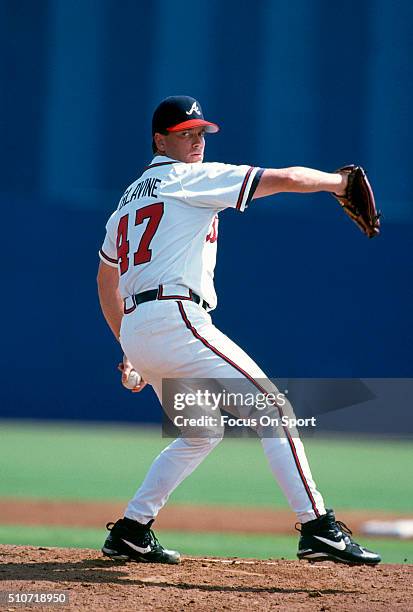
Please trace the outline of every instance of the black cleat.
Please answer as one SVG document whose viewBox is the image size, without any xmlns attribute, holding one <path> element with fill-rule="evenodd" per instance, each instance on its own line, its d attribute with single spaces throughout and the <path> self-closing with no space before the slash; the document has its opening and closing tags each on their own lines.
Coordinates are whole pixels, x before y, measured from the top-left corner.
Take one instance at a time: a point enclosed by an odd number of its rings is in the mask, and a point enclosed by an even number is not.
<svg viewBox="0 0 413 612">
<path fill-rule="evenodd" d="M 108 523 L 106 526 L 110 532 L 102 548 L 103 554 L 117 560 L 155 563 L 176 564 L 180 562 L 180 555 L 178 552 L 164 549 L 158 541 L 154 533 L 150 528 L 153 522 L 153 519 L 146 524 L 141 524 L 136 521 L 127 518 L 123 518 L 114 523 Z"/>
<path fill-rule="evenodd" d="M 314 520 L 301 524 L 301 528 L 295 528 L 301 533 L 297 555 L 299 559 L 306 559 L 311 562 L 330 560 L 337 562 L 352 564 L 362 564 L 375 565 L 381 561 L 381 556 L 364 548 L 352 540 L 350 536 L 353 533 L 341 522 L 335 520 L 335 516 L 333 510 L 329 509 L 326 514 Z"/>
</svg>

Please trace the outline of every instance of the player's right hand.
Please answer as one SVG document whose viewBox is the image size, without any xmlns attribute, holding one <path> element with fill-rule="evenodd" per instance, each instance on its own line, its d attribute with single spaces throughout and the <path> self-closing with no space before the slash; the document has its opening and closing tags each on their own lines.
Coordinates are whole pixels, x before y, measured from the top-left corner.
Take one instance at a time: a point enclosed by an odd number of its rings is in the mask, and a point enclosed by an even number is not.
<svg viewBox="0 0 413 612">
<path fill-rule="evenodd" d="M 134 370 L 133 366 L 126 356 L 125 354 L 123 357 L 123 362 L 118 364 L 118 370 L 122 372 L 122 384 L 124 384 L 128 379 L 131 371 Z M 140 392 L 147 384 L 142 378 L 140 384 L 130 390 L 134 393 Z"/>
</svg>

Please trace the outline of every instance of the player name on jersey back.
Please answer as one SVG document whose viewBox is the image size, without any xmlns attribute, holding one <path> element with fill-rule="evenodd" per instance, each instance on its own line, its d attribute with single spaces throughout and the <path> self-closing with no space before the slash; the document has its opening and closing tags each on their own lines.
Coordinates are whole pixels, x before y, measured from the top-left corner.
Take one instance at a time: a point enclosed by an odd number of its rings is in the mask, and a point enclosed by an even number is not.
<svg viewBox="0 0 413 612">
<path fill-rule="evenodd" d="M 136 184 L 132 184 L 125 192 L 121 199 L 119 204 L 118 211 L 133 200 L 145 197 L 158 198 L 157 189 L 162 179 L 156 177 L 154 178 L 147 178 L 141 181 Z"/>
</svg>

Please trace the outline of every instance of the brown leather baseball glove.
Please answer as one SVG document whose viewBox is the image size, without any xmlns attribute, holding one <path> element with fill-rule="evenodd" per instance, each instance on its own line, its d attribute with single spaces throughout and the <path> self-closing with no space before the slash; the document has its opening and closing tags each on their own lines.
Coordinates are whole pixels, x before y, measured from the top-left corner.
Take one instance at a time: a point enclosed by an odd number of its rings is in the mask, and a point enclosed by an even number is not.
<svg viewBox="0 0 413 612">
<path fill-rule="evenodd" d="M 349 165 L 338 169 L 334 172 L 348 175 L 348 182 L 346 192 L 343 196 L 339 196 L 333 193 L 332 194 L 338 201 L 345 212 L 369 238 L 376 236 L 380 233 L 380 220 L 381 213 L 377 211 L 373 192 L 364 170 L 361 166 Z"/>
</svg>

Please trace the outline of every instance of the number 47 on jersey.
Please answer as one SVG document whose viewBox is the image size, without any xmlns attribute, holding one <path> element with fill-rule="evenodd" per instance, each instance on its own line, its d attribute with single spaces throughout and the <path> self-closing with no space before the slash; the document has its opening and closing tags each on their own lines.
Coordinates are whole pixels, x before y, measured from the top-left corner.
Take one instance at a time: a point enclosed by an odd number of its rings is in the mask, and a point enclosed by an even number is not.
<svg viewBox="0 0 413 612">
<path fill-rule="evenodd" d="M 158 202 L 139 209 L 136 212 L 134 225 L 138 226 L 148 219 L 148 222 L 141 238 L 138 248 L 133 257 L 133 262 L 135 266 L 149 262 L 152 257 L 152 251 L 150 248 L 150 244 L 158 228 L 160 222 L 164 213 L 164 202 Z M 126 273 L 129 267 L 129 249 L 128 231 L 129 213 L 121 217 L 118 226 L 116 245 L 117 249 L 117 256 L 120 269 L 120 275 Z"/>
</svg>

